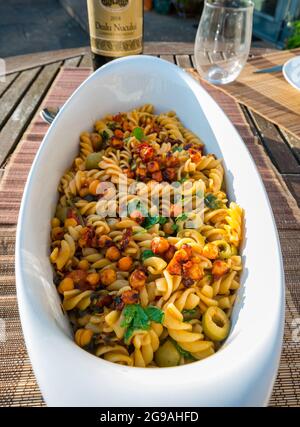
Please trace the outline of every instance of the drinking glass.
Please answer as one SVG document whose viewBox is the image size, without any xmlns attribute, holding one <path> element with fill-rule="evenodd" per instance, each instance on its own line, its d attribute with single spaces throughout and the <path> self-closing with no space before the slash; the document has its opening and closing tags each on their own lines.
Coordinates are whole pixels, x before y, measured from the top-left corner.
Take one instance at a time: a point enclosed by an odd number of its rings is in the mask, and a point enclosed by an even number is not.
<svg viewBox="0 0 300 427">
<path fill-rule="evenodd" d="M 201 76 L 213 84 L 225 84 L 231 82 L 237 78 L 245 64 L 248 57 L 251 43 L 253 10 L 253 2 L 245 0 L 205 0 L 205 4 L 197 32 L 195 43 L 195 56 L 196 68 Z"/>
</svg>

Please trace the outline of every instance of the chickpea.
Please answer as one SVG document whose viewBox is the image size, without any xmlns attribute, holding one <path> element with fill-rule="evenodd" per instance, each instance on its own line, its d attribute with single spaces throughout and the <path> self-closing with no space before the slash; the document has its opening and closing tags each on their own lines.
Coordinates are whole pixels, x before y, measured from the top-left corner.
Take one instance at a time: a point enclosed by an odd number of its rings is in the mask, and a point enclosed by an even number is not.
<svg viewBox="0 0 300 427">
<path fill-rule="evenodd" d="M 162 182 L 163 180 L 162 172 L 161 171 L 157 171 L 157 172 L 152 173 L 152 179 L 153 179 L 158 182 Z"/>
<path fill-rule="evenodd" d="M 168 168 L 163 171 L 163 178 L 166 180 L 171 181 L 175 181 L 176 177 L 177 174 L 175 169 L 173 168 Z"/>
<path fill-rule="evenodd" d="M 124 144 L 122 140 L 115 137 L 112 137 L 110 141 L 110 144 L 113 148 L 118 149 L 122 149 Z"/>
<path fill-rule="evenodd" d="M 146 168 L 141 167 L 137 167 L 136 171 L 136 175 L 137 175 L 141 178 L 142 178 L 146 177 L 147 173 L 147 172 Z"/>
<path fill-rule="evenodd" d="M 127 290 L 122 293 L 121 298 L 122 303 L 120 304 L 127 304 L 125 305 L 133 304 L 137 303 L 139 299 L 139 292 L 136 290 Z"/>
<path fill-rule="evenodd" d="M 218 258 L 219 252 L 219 250 L 217 246 L 212 243 L 207 243 L 204 247 L 202 251 L 202 255 L 210 259 L 214 259 Z"/>
<path fill-rule="evenodd" d="M 229 267 L 225 261 L 218 260 L 213 262 L 212 272 L 213 276 L 220 277 L 227 273 L 229 271 Z"/>
<path fill-rule="evenodd" d="M 122 126 L 125 131 L 131 130 L 131 128 L 129 123 L 126 119 L 123 123 L 123 126 Z"/>
<path fill-rule="evenodd" d="M 69 291 L 74 289 L 74 282 L 71 278 L 67 277 L 66 276 L 60 283 L 58 287 L 58 292 L 62 294 L 64 294 L 64 292 Z"/>
<path fill-rule="evenodd" d="M 76 344 L 80 346 L 80 347 L 84 347 L 88 345 L 91 341 L 93 336 L 93 331 L 88 329 L 84 329 L 80 328 L 82 329 L 78 329 L 75 334 L 75 340 Z"/>
<path fill-rule="evenodd" d="M 94 180 L 90 183 L 89 188 L 89 192 L 90 194 L 95 196 L 96 194 L 97 196 L 97 190 L 98 186 L 100 183 L 100 181 L 98 180 Z"/>
<path fill-rule="evenodd" d="M 108 286 L 114 282 L 117 278 L 116 272 L 112 269 L 104 269 L 100 274 L 100 278 L 102 285 L 107 286 Z"/>
<path fill-rule="evenodd" d="M 165 238 L 161 237 L 156 237 L 152 240 L 151 244 L 151 248 L 154 254 L 156 254 L 160 255 L 167 251 L 169 248 L 169 244 L 167 240 Z"/>
<path fill-rule="evenodd" d="M 174 230 L 173 225 L 175 225 L 171 222 L 168 222 L 164 224 L 163 227 L 163 231 L 167 234 L 173 234 L 174 232 Z"/>
<path fill-rule="evenodd" d="M 77 267 L 82 270 L 87 271 L 89 269 L 90 265 L 88 261 L 86 260 L 83 260 L 79 261 L 79 262 Z"/>
<path fill-rule="evenodd" d="M 133 261 L 131 257 L 129 256 L 125 256 L 127 257 L 122 257 L 118 262 L 118 268 L 122 271 L 129 271 L 133 264 Z"/>
<path fill-rule="evenodd" d="M 60 220 L 58 218 L 54 217 L 51 221 L 51 227 L 54 228 L 59 227 L 60 225 Z"/>
<path fill-rule="evenodd" d="M 100 280 L 100 275 L 97 273 L 91 273 L 87 275 L 86 280 L 92 287 L 96 287 L 98 284 Z"/>
<path fill-rule="evenodd" d="M 156 172 L 160 170 L 159 163 L 156 161 L 150 161 L 147 165 L 147 170 L 151 173 L 152 173 Z"/>
<path fill-rule="evenodd" d="M 102 143 L 102 136 L 97 133 L 91 133 L 90 137 L 93 147 L 95 151 L 99 151 L 101 147 Z"/>
<path fill-rule="evenodd" d="M 53 228 L 51 232 L 52 238 L 52 240 L 60 240 L 62 239 L 64 235 L 64 231 L 62 227 L 57 227 Z"/>
<path fill-rule="evenodd" d="M 112 242 L 112 240 L 109 236 L 105 235 L 103 235 L 99 238 L 98 243 L 99 247 L 102 248 L 108 247 Z"/>
<path fill-rule="evenodd" d="M 111 261 L 117 261 L 121 258 L 121 254 L 119 250 L 116 246 L 112 246 L 108 248 L 106 252 L 106 258 L 107 258 Z"/>
<path fill-rule="evenodd" d="M 123 169 L 124 174 L 126 174 L 128 178 L 134 178 L 135 176 L 135 172 L 128 168 L 124 168 L 126 169 Z"/>
<path fill-rule="evenodd" d="M 66 228 L 70 227 L 74 227 L 78 225 L 78 224 L 75 218 L 66 218 L 65 222 L 64 220 L 64 225 Z"/>
<path fill-rule="evenodd" d="M 144 287 L 146 282 L 146 274 L 141 270 L 135 270 L 131 275 L 129 281 L 130 285 L 135 289 L 140 289 Z"/>
<path fill-rule="evenodd" d="M 177 250 L 175 246 L 173 245 L 169 245 L 169 247 L 167 251 L 163 254 L 164 258 L 167 262 L 170 262 L 172 259 L 174 255 Z"/>
</svg>

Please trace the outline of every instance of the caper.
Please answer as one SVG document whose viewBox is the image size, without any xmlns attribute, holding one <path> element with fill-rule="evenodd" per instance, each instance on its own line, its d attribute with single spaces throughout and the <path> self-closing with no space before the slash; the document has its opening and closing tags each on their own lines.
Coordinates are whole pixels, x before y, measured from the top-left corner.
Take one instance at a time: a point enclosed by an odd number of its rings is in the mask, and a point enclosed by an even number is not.
<svg viewBox="0 0 300 427">
<path fill-rule="evenodd" d="M 160 367 L 168 367 L 177 366 L 179 363 L 181 358 L 180 354 L 174 345 L 170 340 L 167 340 L 163 345 L 159 347 L 159 348 L 155 353 L 155 360 L 156 364 Z"/>
<path fill-rule="evenodd" d="M 102 159 L 102 153 L 100 152 L 93 152 L 88 155 L 86 159 L 86 168 L 87 170 L 98 169 L 99 167 L 98 165 L 99 163 Z"/>
</svg>

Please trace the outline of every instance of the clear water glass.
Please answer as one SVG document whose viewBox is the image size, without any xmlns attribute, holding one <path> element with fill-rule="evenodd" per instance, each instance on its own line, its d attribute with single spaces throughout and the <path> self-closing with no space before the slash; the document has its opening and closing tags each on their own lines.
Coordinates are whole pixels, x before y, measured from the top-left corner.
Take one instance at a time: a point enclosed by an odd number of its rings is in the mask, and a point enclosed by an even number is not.
<svg viewBox="0 0 300 427">
<path fill-rule="evenodd" d="M 237 78 L 246 63 L 249 53 L 251 42 L 252 33 L 253 5 L 253 1 L 223 0 L 205 0 L 205 4 L 197 32 L 195 43 L 195 57 L 196 67 L 200 75 L 205 79 L 214 84 L 226 84 L 231 82 Z"/>
</svg>

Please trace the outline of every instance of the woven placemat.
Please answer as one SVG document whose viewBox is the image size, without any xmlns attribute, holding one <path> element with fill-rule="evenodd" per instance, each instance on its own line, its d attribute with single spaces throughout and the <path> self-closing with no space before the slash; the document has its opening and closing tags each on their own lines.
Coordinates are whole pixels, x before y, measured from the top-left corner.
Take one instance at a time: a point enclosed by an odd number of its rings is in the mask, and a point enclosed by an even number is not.
<svg viewBox="0 0 300 427">
<path fill-rule="evenodd" d="M 0 319 L 5 319 L 6 335 L 6 340 L 0 344 L 0 406 L 43 406 L 44 402 L 36 383 L 23 340 L 16 299 L 14 268 L 14 255 L 15 231 L 20 203 L 27 175 L 36 152 L 48 127 L 37 115 L 23 137 L 10 161 L 0 185 Z M 286 323 L 283 352 L 279 371 L 270 404 L 277 406 L 295 406 L 300 405 L 300 390 L 299 386 L 300 374 L 300 343 L 294 343 L 292 338 L 293 326 L 292 320 L 300 317 L 299 263 L 294 261 L 300 257 L 300 216 L 294 200 L 290 195 L 286 187 L 282 187 L 262 147 L 258 145 L 243 117 L 238 105 L 230 98 L 216 88 L 204 84 L 206 88 L 221 106 L 234 123 L 250 151 L 260 171 L 270 198 L 279 231 L 285 265 L 287 292 Z M 90 69 L 79 69 L 63 68 L 59 74 L 45 100 L 43 105 L 54 106 L 62 105 L 74 90 L 90 73 Z"/>
<path fill-rule="evenodd" d="M 269 73 L 254 73 L 254 71 L 269 68 L 278 65 L 282 65 L 288 60 L 300 54 L 300 48 L 291 50 L 281 51 L 256 57 L 249 60 L 237 80 L 229 84 L 220 86 L 220 89 L 238 101 L 272 122 L 287 130 L 289 132 L 300 138 L 300 92 L 287 83 L 281 71 Z"/>
</svg>

